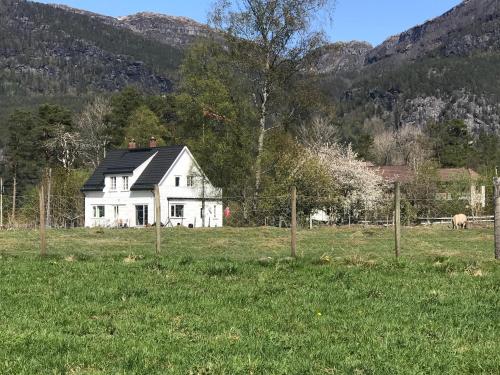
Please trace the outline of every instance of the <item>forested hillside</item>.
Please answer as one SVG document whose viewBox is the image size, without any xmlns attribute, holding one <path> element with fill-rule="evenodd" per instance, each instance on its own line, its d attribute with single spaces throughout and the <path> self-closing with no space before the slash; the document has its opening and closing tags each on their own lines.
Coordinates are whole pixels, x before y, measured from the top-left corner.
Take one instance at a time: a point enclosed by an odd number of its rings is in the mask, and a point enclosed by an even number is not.
<svg viewBox="0 0 500 375">
<path fill-rule="evenodd" d="M 69 9 L 19 0 L 0 0 L 0 100 L 2 104 L 0 111 L 0 119 L 4 119 L 12 109 L 32 103 L 36 104 L 48 101 L 83 103 L 88 96 L 97 93 L 115 92 L 133 84 L 146 92 L 154 93 L 171 92 L 183 54 L 181 49 L 146 37 L 125 27 L 118 27 L 112 18 L 95 15 L 91 13 L 73 11 Z"/>
</svg>

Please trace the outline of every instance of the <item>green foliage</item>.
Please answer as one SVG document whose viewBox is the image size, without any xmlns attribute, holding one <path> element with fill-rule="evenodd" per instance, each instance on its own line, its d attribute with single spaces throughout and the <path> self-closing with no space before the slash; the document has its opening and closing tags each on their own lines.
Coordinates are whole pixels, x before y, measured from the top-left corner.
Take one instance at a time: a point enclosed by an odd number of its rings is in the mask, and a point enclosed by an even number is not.
<svg viewBox="0 0 500 375">
<path fill-rule="evenodd" d="M 447 167 L 463 167 L 468 166 L 472 152 L 472 139 L 468 132 L 466 124 L 460 120 L 455 120 L 440 124 L 428 124 L 428 131 L 430 139 L 433 140 L 433 146 L 436 157 L 442 166 Z"/>
<path fill-rule="evenodd" d="M 157 140 L 159 145 L 163 145 L 164 141 L 167 137 L 167 131 L 164 125 L 161 124 L 157 116 L 148 108 L 144 104 L 134 111 L 128 120 L 128 124 L 124 131 L 126 139 L 122 146 L 126 146 L 127 140 L 134 139 L 140 147 L 147 147 L 150 138 L 154 136 Z"/>
<path fill-rule="evenodd" d="M 245 83 L 231 67 L 228 63 L 229 55 L 219 44 L 207 41 L 193 46 L 188 52 L 182 67 L 182 78 L 179 92 L 175 97 L 175 139 L 188 145 L 212 183 L 223 188 L 226 195 L 241 195 L 248 185 L 250 172 L 253 165 L 254 145 L 255 139 L 252 125 L 256 121 L 244 87 Z"/>
<path fill-rule="evenodd" d="M 9 119 L 7 128 L 8 133 L 5 151 L 6 161 L 5 166 L 6 180 L 10 181 L 14 176 L 17 178 L 18 192 L 22 192 L 25 187 L 36 184 L 43 168 L 47 162 L 43 146 L 44 132 L 38 117 L 34 114 L 26 111 L 15 111 Z"/>
</svg>

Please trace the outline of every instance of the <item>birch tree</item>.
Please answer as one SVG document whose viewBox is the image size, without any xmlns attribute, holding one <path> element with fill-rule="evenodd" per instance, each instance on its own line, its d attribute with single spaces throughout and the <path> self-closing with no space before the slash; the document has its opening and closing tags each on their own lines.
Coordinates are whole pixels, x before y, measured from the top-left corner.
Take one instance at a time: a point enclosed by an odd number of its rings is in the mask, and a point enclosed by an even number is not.
<svg viewBox="0 0 500 375">
<path fill-rule="evenodd" d="M 45 147 L 62 166 L 66 171 L 74 167 L 75 163 L 85 148 L 85 144 L 82 139 L 80 134 L 77 132 L 68 131 L 63 125 L 56 125 L 52 137 L 45 142 Z"/>
<path fill-rule="evenodd" d="M 324 43 L 324 35 L 317 21 L 320 16 L 332 14 L 333 0 L 220 0 L 214 7 L 211 19 L 212 24 L 226 36 L 228 46 L 239 69 L 252 80 L 252 94 L 258 115 L 255 167 L 255 196 L 260 193 L 262 177 L 262 161 L 266 132 L 279 125 L 279 116 L 283 110 L 274 105 L 277 100 L 277 93 L 282 91 L 293 75 L 305 70 L 312 61 L 313 52 Z"/>
<path fill-rule="evenodd" d="M 112 139 L 111 132 L 111 126 L 107 118 L 111 110 L 109 100 L 102 97 L 97 97 L 92 103 L 85 107 L 83 111 L 79 115 L 76 120 L 76 128 L 85 144 L 85 156 L 86 162 L 96 168 L 106 155 L 106 151 L 110 144 Z"/>
</svg>

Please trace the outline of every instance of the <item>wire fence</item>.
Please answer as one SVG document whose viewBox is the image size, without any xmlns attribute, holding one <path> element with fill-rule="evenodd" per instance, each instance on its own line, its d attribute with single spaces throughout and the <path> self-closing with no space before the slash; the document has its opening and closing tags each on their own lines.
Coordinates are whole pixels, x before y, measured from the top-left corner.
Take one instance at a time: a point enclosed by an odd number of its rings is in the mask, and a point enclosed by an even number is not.
<svg viewBox="0 0 500 375">
<path fill-rule="evenodd" d="M 350 226 L 354 225 L 387 226 L 394 226 L 394 192 L 389 193 L 369 206 L 360 202 L 352 202 L 341 197 L 303 195 L 297 192 L 297 224 L 299 228 L 310 228 L 316 226 Z M 242 227 L 257 227 L 261 226 L 282 227 L 291 227 L 291 207 L 290 194 L 272 196 L 250 196 L 204 197 L 197 200 L 207 207 L 206 222 L 202 226 L 203 212 L 199 213 L 197 226 L 214 227 L 208 219 L 211 213 L 223 226 Z M 471 223 L 492 223 L 494 216 L 494 205 L 493 190 L 489 188 L 478 204 L 471 204 L 469 196 L 437 196 L 430 198 L 413 198 L 401 193 L 401 222 L 403 226 L 442 224 L 451 224 L 452 217 L 457 214 L 465 214 Z M 85 212 L 85 199 L 83 195 L 70 196 L 46 195 L 44 199 L 46 226 L 52 228 L 74 228 L 86 226 L 85 215 L 92 216 L 95 212 Z M 16 228 L 38 228 L 40 221 L 40 205 L 38 193 L 14 196 L 3 194 L 1 206 L 1 222 L 3 229 Z M 114 220 L 114 202 L 103 203 L 107 220 L 95 220 L 93 226 L 113 227 L 119 225 L 118 220 Z M 212 202 L 223 208 L 223 217 L 217 217 L 210 207 Z M 173 220 L 168 209 L 168 197 L 162 197 L 162 209 L 168 212 L 167 218 Z M 134 216 L 126 220 L 129 226 L 134 226 Z M 152 203 L 148 211 L 152 214 L 154 209 Z M 143 226 L 155 224 L 152 219 Z M 188 226 L 189 220 L 184 220 L 183 225 Z M 166 223 L 162 221 L 163 227 Z"/>
<path fill-rule="evenodd" d="M 116 203 L 111 200 L 97 206 L 87 203 L 84 195 L 67 196 L 40 194 L 35 189 L 31 194 L 14 196 L 3 194 L 0 201 L 1 229 L 42 229 L 40 224 L 48 228 L 58 228 L 107 227 L 112 228 L 135 227 L 156 227 L 156 216 L 161 218 L 158 227 L 183 226 L 192 228 L 205 227 L 263 227 L 291 228 L 293 246 L 294 229 L 311 229 L 319 227 L 398 227 L 400 222 L 402 226 L 439 225 L 446 225 L 452 228 L 452 218 L 458 214 L 465 214 L 469 227 L 491 226 L 495 219 L 494 189 L 483 189 L 479 197 L 472 194 L 435 194 L 429 197 L 413 196 L 403 191 L 400 196 L 400 200 L 396 200 L 394 189 L 387 191 L 385 195 L 374 201 L 368 202 L 343 196 L 297 194 L 208 197 L 193 198 L 179 205 L 179 198 L 156 197 L 161 216 L 157 216 L 155 195 L 151 192 L 151 200 L 138 211 L 136 203 L 126 202 L 121 206 L 133 206 L 128 210 L 121 211 Z M 124 246 L 138 242 L 132 238 L 124 239 Z M 381 244 L 387 245 L 387 239 L 380 239 Z M 31 233 L 35 242 L 39 236 Z M 156 242 L 161 239 L 158 233 Z M 190 205 L 197 209 L 188 209 Z M 396 239 L 395 247 L 399 246 Z M 119 215 L 130 215 L 125 217 Z"/>
</svg>

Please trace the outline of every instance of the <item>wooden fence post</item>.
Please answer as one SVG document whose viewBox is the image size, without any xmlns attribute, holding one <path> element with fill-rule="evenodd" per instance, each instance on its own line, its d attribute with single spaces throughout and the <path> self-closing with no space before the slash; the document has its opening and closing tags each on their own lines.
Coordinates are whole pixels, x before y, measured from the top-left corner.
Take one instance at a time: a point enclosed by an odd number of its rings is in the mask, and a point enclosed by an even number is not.
<svg viewBox="0 0 500 375">
<path fill-rule="evenodd" d="M 46 239 L 45 206 L 45 202 L 44 187 L 43 182 L 40 186 L 39 191 L 39 203 L 40 231 L 40 255 L 45 257 L 46 253 Z"/>
<path fill-rule="evenodd" d="M 294 185 L 291 189 L 291 257 L 296 257 L 296 246 L 297 226 L 296 206 L 297 200 L 297 191 L 295 186 Z"/>
<path fill-rule="evenodd" d="M 495 249 L 495 259 L 500 261 L 500 178 L 496 177 L 495 176 L 494 181 L 495 190 L 494 201 L 495 216 L 494 219 L 494 227 Z"/>
<path fill-rule="evenodd" d="M 400 198 L 400 183 L 396 181 L 394 184 L 394 209 L 395 215 L 394 213 L 395 243 L 395 255 L 397 259 L 400 256 L 401 246 L 401 221 Z"/>
<path fill-rule="evenodd" d="M 159 186 L 155 184 L 154 188 L 155 210 L 156 243 L 156 253 L 157 257 L 160 253 L 161 247 L 161 210 L 160 197 Z"/>
</svg>

